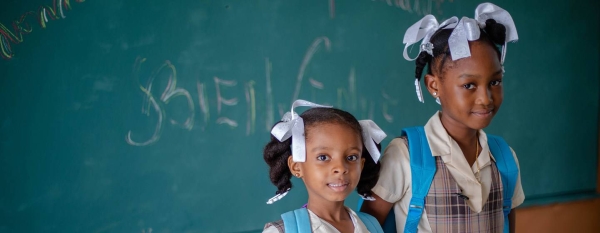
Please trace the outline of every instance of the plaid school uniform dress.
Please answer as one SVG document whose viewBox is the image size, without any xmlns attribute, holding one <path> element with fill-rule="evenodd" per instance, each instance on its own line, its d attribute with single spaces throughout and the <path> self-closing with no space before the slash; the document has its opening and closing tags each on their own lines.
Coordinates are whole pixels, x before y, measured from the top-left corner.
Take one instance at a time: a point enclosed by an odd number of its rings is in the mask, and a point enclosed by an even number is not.
<svg viewBox="0 0 600 233">
<path fill-rule="evenodd" d="M 492 182 L 489 196 L 481 212 L 477 213 L 471 210 L 464 199 L 458 195 L 461 191 L 457 183 L 451 175 L 448 169 L 443 161 L 440 157 L 436 157 L 436 161 L 437 171 L 435 175 L 425 202 L 425 209 L 429 223 L 433 232 L 444 233 L 471 233 L 502 232 L 504 220 L 502 204 L 503 200 L 502 189 L 502 184 L 498 169 L 493 161 L 491 165 L 492 171 Z"/>
<path fill-rule="evenodd" d="M 264 230 L 272 226 L 276 228 L 278 231 L 282 233 L 285 232 L 285 228 L 283 222 L 283 220 L 278 220 L 278 221 L 266 223 L 263 229 Z"/>
</svg>

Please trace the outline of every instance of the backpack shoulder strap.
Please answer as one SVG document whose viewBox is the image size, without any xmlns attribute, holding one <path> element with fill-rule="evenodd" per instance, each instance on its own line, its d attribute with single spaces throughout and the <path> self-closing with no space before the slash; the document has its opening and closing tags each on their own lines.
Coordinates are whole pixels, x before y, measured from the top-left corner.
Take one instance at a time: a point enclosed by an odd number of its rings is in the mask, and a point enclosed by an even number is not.
<svg viewBox="0 0 600 233">
<path fill-rule="evenodd" d="M 425 134 L 424 127 L 412 127 L 403 129 L 402 134 L 403 136 L 407 136 L 408 140 L 411 172 L 412 190 L 412 197 L 410 201 L 408 213 L 404 231 L 412 233 L 417 231 L 418 224 L 422 216 L 425 204 L 425 198 L 427 195 L 436 171 L 436 167 L 435 158 L 432 156 L 428 141 Z"/>
<path fill-rule="evenodd" d="M 309 218 L 309 214 L 306 208 L 301 208 L 296 210 L 287 212 L 281 215 L 284 225 L 285 233 L 311 233 L 311 227 Z"/>
<path fill-rule="evenodd" d="M 504 232 L 509 232 L 509 225 L 508 214 L 510 213 L 512 205 L 512 199 L 514 192 L 519 172 L 511 150 L 505 140 L 500 137 L 487 134 L 488 141 L 488 145 L 492 154 L 496 161 L 496 165 L 499 171 L 503 188 L 503 202 L 504 224 Z"/>
<path fill-rule="evenodd" d="M 356 212 L 357 215 L 363 223 L 367 228 L 370 233 L 383 233 L 383 231 L 380 225 L 376 219 L 372 216 L 368 214 L 361 212 Z"/>
</svg>

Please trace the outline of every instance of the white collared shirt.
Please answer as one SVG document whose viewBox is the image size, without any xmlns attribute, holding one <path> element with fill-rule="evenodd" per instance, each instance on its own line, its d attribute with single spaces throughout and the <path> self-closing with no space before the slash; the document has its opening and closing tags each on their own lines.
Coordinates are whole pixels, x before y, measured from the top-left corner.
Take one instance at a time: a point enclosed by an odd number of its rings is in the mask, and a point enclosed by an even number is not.
<svg viewBox="0 0 600 233">
<path fill-rule="evenodd" d="M 469 166 L 465 157 L 456 141 L 447 133 L 440 120 L 439 112 L 432 116 L 424 128 L 433 157 L 439 155 L 465 196 L 469 197 L 467 204 L 472 211 L 479 213 L 487 201 L 491 187 L 492 180 L 491 175 L 491 160 L 495 161 L 489 150 L 487 142 L 487 135 L 480 129 L 479 134 L 479 140 L 482 150 L 473 166 Z M 393 208 L 395 212 L 397 231 L 403 232 L 407 216 L 409 203 L 412 197 L 410 159 L 408 149 L 403 139 L 398 138 L 391 141 L 385 151 L 381 161 L 381 171 L 379 181 L 372 191 L 384 200 L 394 204 Z M 523 203 L 525 196 L 522 189 L 519 172 L 514 194 L 512 198 L 512 209 Z M 418 225 L 418 232 L 432 232 L 425 210 Z M 511 147 L 512 152 L 518 167 L 518 161 L 514 152 Z M 476 179 L 480 175 L 481 183 Z"/>
</svg>

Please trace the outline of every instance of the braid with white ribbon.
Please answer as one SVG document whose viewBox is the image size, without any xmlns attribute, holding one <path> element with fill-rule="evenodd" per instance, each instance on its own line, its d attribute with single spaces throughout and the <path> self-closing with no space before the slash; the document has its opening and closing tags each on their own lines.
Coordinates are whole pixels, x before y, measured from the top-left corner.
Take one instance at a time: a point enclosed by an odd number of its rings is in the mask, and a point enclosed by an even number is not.
<svg viewBox="0 0 600 233">
<path fill-rule="evenodd" d="M 316 107 L 331 108 L 331 106 L 320 105 L 304 100 L 299 99 L 293 102 L 292 106 L 290 111 L 285 113 L 281 121 L 275 125 L 271 131 L 271 134 L 281 142 L 283 142 L 291 137 L 292 139 L 292 154 L 294 162 L 305 162 L 306 158 L 305 146 L 304 123 L 303 119 L 298 114 L 294 112 L 294 108 L 302 106 L 309 107 Z M 281 199 L 286 196 L 290 190 L 289 188 L 284 192 L 276 195 L 268 200 L 266 204 L 271 204 Z"/>
<path fill-rule="evenodd" d="M 387 136 L 383 130 L 371 120 L 360 120 L 359 123 L 362 129 L 362 135 L 364 147 L 369 153 L 374 162 L 378 163 L 380 156 L 380 152 L 376 144 L 380 144 L 383 139 Z M 374 197 L 360 194 L 358 195 L 363 199 L 369 201 L 374 201 L 375 199 Z"/>
</svg>

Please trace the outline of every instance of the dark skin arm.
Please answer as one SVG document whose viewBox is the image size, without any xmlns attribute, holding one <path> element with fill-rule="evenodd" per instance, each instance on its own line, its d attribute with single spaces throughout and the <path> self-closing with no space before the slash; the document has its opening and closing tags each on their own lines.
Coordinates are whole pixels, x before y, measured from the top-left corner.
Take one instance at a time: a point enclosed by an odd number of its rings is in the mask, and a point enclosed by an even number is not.
<svg viewBox="0 0 600 233">
<path fill-rule="evenodd" d="M 516 218 L 515 209 L 512 209 L 508 216 L 509 220 L 509 231 L 510 233 L 514 233 L 515 232 Z"/>
<path fill-rule="evenodd" d="M 375 194 L 373 192 L 374 201 L 364 201 L 360 211 L 366 213 L 367 213 L 375 217 L 382 226 L 388 214 L 393 206 L 393 203 L 390 203 L 384 200 Z"/>
</svg>

